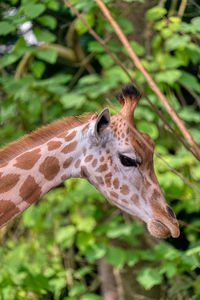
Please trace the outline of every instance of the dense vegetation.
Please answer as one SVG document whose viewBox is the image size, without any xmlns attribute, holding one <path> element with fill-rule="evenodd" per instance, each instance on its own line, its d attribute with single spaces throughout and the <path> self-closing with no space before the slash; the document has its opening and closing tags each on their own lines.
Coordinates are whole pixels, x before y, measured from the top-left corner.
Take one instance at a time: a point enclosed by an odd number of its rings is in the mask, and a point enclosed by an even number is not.
<svg viewBox="0 0 200 300">
<path fill-rule="evenodd" d="M 0 299 L 5 300 L 50 299 L 75 300 L 98 300 L 103 299 L 101 295 L 101 278 L 102 263 L 107 264 L 116 282 L 119 299 L 200 299 L 200 238 L 200 194 L 171 171 L 165 163 L 155 156 L 155 167 L 158 178 L 167 200 L 173 208 L 181 222 L 181 236 L 176 240 L 159 241 L 149 236 L 144 225 L 113 207 L 85 180 L 71 179 L 49 193 L 15 220 L 0 230 Z M 83 25 L 60 0 L 9 0 L 1 3 L 0 42 L 1 59 L 0 64 L 0 145 L 2 146 L 39 127 L 63 116 L 78 115 L 88 111 L 100 111 L 104 106 L 109 106 L 112 113 L 120 110 L 114 96 L 129 79 L 120 67 L 116 65 L 100 44 L 91 36 Z M 147 1 L 137 1 L 131 0 L 117 1 L 104 1 L 129 39 L 132 47 L 178 114 L 184 121 L 197 143 L 200 143 L 199 124 L 200 91 L 198 66 L 200 61 L 200 8 L 196 1 L 189 1 L 183 12 L 179 9 L 183 1 L 154 1 L 147 5 Z M 147 102 L 142 98 L 135 114 L 138 129 L 150 134 L 155 141 L 156 149 L 169 164 L 200 189 L 200 166 L 194 156 L 182 146 L 164 124 Z M 180 133 L 157 97 L 152 91 L 141 74 L 131 62 L 126 51 L 115 36 L 112 28 L 105 20 L 94 0 L 72 0 L 71 3 L 80 11 L 84 13 L 84 17 L 97 33 L 106 41 L 107 45 L 122 62 L 131 75 L 144 89 L 151 100 L 164 114 L 171 126 Z M 138 34 L 139 26 L 132 26 L 139 10 L 143 32 Z"/>
</svg>

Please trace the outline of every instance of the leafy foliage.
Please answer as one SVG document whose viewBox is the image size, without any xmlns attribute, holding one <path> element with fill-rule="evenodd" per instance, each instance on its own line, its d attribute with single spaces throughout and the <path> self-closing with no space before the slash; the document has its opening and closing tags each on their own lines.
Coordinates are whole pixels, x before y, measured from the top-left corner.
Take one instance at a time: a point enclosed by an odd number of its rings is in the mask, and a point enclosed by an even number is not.
<svg viewBox="0 0 200 300">
<path fill-rule="evenodd" d="M 200 259 L 199 233 L 192 228 L 200 228 L 199 214 L 200 208 L 199 195 L 171 171 L 159 158 L 155 157 L 155 169 L 166 198 L 172 205 L 178 217 L 192 226 L 183 228 L 179 241 L 152 241 L 151 246 L 144 248 L 145 230 L 143 225 L 132 220 L 127 221 L 122 214 L 105 201 L 95 189 L 84 180 L 72 179 L 50 192 L 36 205 L 31 207 L 18 218 L 0 231 L 0 299 L 19 300 L 33 299 L 94 300 L 101 300 L 97 266 L 98 259 L 105 257 L 109 264 L 120 270 L 138 267 L 137 280 L 143 289 L 148 290 L 158 284 L 169 286 L 165 299 L 176 299 L 177 292 L 182 299 L 199 299 L 200 295 L 199 267 Z M 115 65 L 112 59 L 100 44 L 92 38 L 80 20 L 76 19 L 64 5 L 56 0 L 30 1 L 21 1 L 13 0 L 4 4 L 5 11 L 0 22 L 0 43 L 5 46 L 5 52 L 0 62 L 1 72 L 0 119 L 0 140 L 1 146 L 40 126 L 48 123 L 60 117 L 81 114 L 87 111 L 98 111 L 107 104 L 105 99 L 109 98 L 112 105 L 109 109 L 115 114 L 119 109 L 113 95 L 128 79 L 120 67 Z M 156 6 L 146 11 L 146 21 L 151 29 L 152 38 L 149 42 L 148 48 L 133 40 L 129 41 L 145 67 L 165 94 L 171 104 L 190 130 L 196 141 L 200 143 L 199 126 L 199 100 L 200 85 L 196 75 L 200 54 L 199 41 L 200 17 L 183 20 L 175 16 L 168 17 L 168 9 Z M 136 111 L 135 116 L 138 129 L 149 133 L 155 141 L 156 149 L 170 165 L 199 187 L 200 169 L 195 158 L 178 143 L 176 139 L 165 127 L 157 115 L 142 98 L 140 104 Z M 144 78 L 130 62 L 126 51 L 114 36 L 112 28 L 105 21 L 94 1 L 72 0 L 72 4 L 79 10 L 84 12 L 84 17 L 97 33 L 106 38 L 108 46 L 124 64 L 129 72 L 145 90 L 152 102 L 160 109 L 164 111 L 162 104 L 146 85 Z M 116 20 L 127 35 L 132 34 L 134 27 L 128 18 L 122 17 L 119 10 L 112 7 L 113 1 L 105 1 L 109 6 Z M 29 36 L 35 34 L 30 42 L 21 26 L 30 23 Z M 166 115 L 171 126 L 177 130 L 171 119 Z"/>
</svg>

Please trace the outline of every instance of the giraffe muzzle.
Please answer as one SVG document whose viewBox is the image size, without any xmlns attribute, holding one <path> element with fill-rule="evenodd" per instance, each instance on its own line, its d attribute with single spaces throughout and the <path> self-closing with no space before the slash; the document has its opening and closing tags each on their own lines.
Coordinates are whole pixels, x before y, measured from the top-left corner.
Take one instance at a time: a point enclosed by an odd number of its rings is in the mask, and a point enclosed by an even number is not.
<svg viewBox="0 0 200 300">
<path fill-rule="evenodd" d="M 148 231 L 154 236 L 158 238 L 167 238 L 171 236 L 174 238 L 177 238 L 180 234 L 178 222 L 175 218 L 172 224 L 172 222 L 165 222 L 165 225 L 164 222 L 157 219 L 152 218 L 148 221 L 147 225 Z"/>
</svg>

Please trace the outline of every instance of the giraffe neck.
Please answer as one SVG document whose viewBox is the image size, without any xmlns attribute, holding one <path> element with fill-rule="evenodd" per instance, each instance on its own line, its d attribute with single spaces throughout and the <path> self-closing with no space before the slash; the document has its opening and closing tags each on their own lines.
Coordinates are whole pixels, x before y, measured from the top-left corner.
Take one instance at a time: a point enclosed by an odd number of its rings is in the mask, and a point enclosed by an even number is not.
<svg viewBox="0 0 200 300">
<path fill-rule="evenodd" d="M 84 177 L 84 172 L 81 166 L 81 162 L 83 159 L 86 151 L 87 143 L 86 135 L 89 123 L 87 123 L 59 134 L 47 141 L 43 144 L 29 149 L 17 156 L 13 158 L 7 163 L 3 165 L 0 165 L 0 227 L 4 225 L 35 202 L 51 189 L 70 177 Z"/>
</svg>

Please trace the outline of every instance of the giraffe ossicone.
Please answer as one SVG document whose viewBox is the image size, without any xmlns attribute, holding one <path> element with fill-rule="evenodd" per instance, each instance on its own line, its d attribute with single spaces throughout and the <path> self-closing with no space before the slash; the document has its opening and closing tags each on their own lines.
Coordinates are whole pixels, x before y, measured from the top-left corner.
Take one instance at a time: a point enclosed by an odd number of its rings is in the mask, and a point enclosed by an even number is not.
<svg viewBox="0 0 200 300">
<path fill-rule="evenodd" d="M 47 126 L 43 127 L 0 150 L 0 227 L 4 225 L 35 202 L 51 189 L 70 177 L 78 177 L 85 178 L 101 192 L 112 203 L 129 214 L 137 216 L 147 224 L 148 231 L 155 237 L 162 238 L 179 236 L 179 228 L 177 219 L 173 211 L 167 204 L 155 175 L 153 163 L 154 142 L 148 134 L 139 132 L 136 128 L 134 120 L 134 112 L 140 97 L 134 86 L 128 85 L 123 88 L 122 93 L 117 98 L 123 108 L 119 113 L 111 117 L 108 108 L 104 109 L 100 114 L 92 113 L 79 117 L 65 118 Z"/>
</svg>

